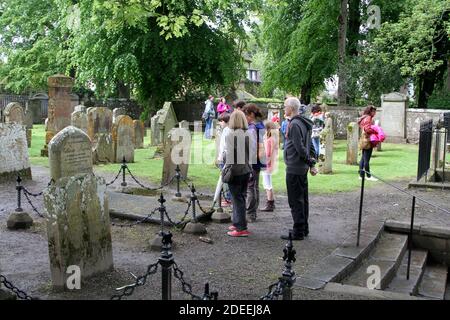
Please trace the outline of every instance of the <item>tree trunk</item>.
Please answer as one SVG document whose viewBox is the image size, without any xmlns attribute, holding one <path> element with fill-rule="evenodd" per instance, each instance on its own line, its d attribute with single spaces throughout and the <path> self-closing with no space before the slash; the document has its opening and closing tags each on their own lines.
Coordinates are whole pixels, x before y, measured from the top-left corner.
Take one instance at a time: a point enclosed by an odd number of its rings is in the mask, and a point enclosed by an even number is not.
<svg viewBox="0 0 450 320">
<path fill-rule="evenodd" d="M 129 88 L 126 84 L 121 81 L 117 81 L 116 83 L 116 87 L 118 95 L 118 98 L 130 99 L 130 92 Z"/>
<path fill-rule="evenodd" d="M 349 14 L 348 25 L 348 34 L 347 32 L 348 43 L 347 54 L 350 56 L 358 56 L 358 42 L 360 37 L 361 17 L 360 10 L 361 0 L 349 0 L 349 11 L 348 16 Z"/>
<path fill-rule="evenodd" d="M 343 106 L 347 106 L 347 78 L 345 62 L 346 52 L 346 41 L 348 13 L 348 0 L 341 0 L 341 6 L 339 20 L 339 31 L 338 44 L 339 64 L 338 75 L 339 79 L 338 88 L 338 105 Z"/>
<path fill-rule="evenodd" d="M 312 87 L 310 83 L 307 83 L 301 87 L 301 103 L 306 105 L 310 104 L 311 101 Z"/>
<path fill-rule="evenodd" d="M 447 65 L 447 91 L 450 92 L 450 60 L 449 58 Z"/>
</svg>

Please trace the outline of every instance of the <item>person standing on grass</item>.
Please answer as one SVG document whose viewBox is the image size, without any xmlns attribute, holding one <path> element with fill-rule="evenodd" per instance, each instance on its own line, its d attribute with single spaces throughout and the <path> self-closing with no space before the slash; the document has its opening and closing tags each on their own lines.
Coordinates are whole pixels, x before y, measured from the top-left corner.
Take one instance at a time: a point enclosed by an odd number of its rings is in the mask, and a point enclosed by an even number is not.
<svg viewBox="0 0 450 320">
<path fill-rule="evenodd" d="M 318 158 L 320 154 L 320 135 L 325 126 L 325 117 L 320 106 L 318 105 L 313 105 L 311 109 L 311 119 L 313 123 L 312 134 L 312 142 L 314 146 L 316 155 Z"/>
<path fill-rule="evenodd" d="M 215 117 L 214 103 L 213 102 L 214 98 L 211 94 L 205 102 L 205 108 L 202 117 L 203 120 L 205 120 L 205 129 L 204 138 L 207 139 L 211 139 L 212 135 L 212 130 L 213 130 L 212 126 L 212 122 Z"/>
<path fill-rule="evenodd" d="M 309 233 L 309 226 L 308 222 L 309 214 L 308 185 L 307 175 L 309 170 L 314 177 L 317 173 L 317 169 L 315 168 L 316 160 L 315 152 L 311 137 L 313 124 L 311 120 L 299 115 L 300 101 L 294 97 L 290 97 L 285 100 L 284 104 L 286 117 L 290 119 L 285 134 L 286 139 L 284 151 L 284 159 L 286 166 L 286 181 L 288 197 L 288 201 L 293 219 L 293 228 L 291 231 L 293 240 L 303 240 Z M 284 240 L 289 239 L 289 234 L 280 236 Z"/>
<path fill-rule="evenodd" d="M 266 159 L 266 168 L 262 171 L 263 185 L 266 192 L 267 200 L 265 208 L 261 209 L 261 211 L 266 212 L 273 212 L 275 208 L 275 204 L 274 197 L 272 181 L 272 175 L 277 162 L 278 156 L 278 145 L 279 141 L 277 124 L 271 121 L 267 121 L 265 124 L 264 147 Z"/>
<path fill-rule="evenodd" d="M 226 138 L 226 166 L 231 166 L 232 177 L 228 184 L 231 193 L 233 210 L 232 219 L 233 223 L 229 228 L 227 234 L 232 237 L 246 237 L 251 233 L 247 230 L 246 209 L 246 191 L 252 168 L 249 162 L 250 155 L 249 154 L 250 150 L 248 132 L 248 125 L 246 117 L 242 111 L 236 110 L 230 116 L 229 124 L 230 132 Z"/>
<path fill-rule="evenodd" d="M 362 115 L 358 121 L 358 124 L 361 129 L 361 135 L 365 135 L 368 137 L 372 134 L 377 134 L 378 132 L 372 128 L 373 120 L 376 114 L 376 108 L 372 105 L 370 105 L 365 108 Z M 372 154 L 373 150 L 373 146 L 370 142 L 370 137 L 368 138 L 369 142 L 366 147 L 362 149 L 362 154 L 361 159 L 359 165 L 359 179 L 362 179 L 364 176 L 364 169 L 366 172 L 367 180 L 372 181 L 379 181 L 375 177 L 371 176 L 370 171 L 370 161 Z"/>
<path fill-rule="evenodd" d="M 228 125 L 230 118 L 230 113 L 225 112 L 220 114 L 218 118 L 222 131 L 220 138 L 218 157 L 217 161 L 220 169 L 222 170 L 225 164 L 226 151 L 226 139 L 230 132 Z M 228 185 L 225 183 L 223 183 L 224 198 L 222 199 L 221 206 L 226 207 L 230 206 L 231 202 L 231 195 L 228 189 Z"/>
<path fill-rule="evenodd" d="M 257 212 L 259 205 L 259 185 L 260 173 L 266 166 L 263 139 L 265 131 L 264 124 L 260 120 L 262 117 L 262 113 L 256 104 L 250 103 L 244 106 L 243 110 L 248 122 L 248 131 L 250 138 L 250 150 L 253 161 L 252 162 L 252 167 L 253 171 L 248 183 L 247 194 L 247 219 L 251 222 L 255 222 L 257 217 Z"/>
</svg>

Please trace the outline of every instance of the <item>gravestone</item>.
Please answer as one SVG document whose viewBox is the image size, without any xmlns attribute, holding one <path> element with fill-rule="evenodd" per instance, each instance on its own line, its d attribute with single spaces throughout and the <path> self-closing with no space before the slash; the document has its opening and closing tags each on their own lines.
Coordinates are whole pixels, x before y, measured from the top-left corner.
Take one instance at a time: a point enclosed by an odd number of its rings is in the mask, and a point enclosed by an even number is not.
<svg viewBox="0 0 450 320">
<path fill-rule="evenodd" d="M 351 165 L 357 165 L 358 163 L 358 153 L 359 149 L 358 145 L 359 137 L 359 127 L 357 123 L 356 122 L 352 122 L 348 124 L 347 129 L 347 151 L 346 164 Z"/>
<path fill-rule="evenodd" d="M 87 134 L 88 132 L 88 118 L 86 112 L 80 111 L 74 111 L 71 115 L 71 125 L 78 128 Z"/>
<path fill-rule="evenodd" d="M 212 138 L 215 138 L 218 130 L 220 126 L 219 125 L 218 119 L 213 119 L 212 122 Z"/>
<path fill-rule="evenodd" d="M 113 110 L 113 117 L 112 119 L 113 123 L 116 123 L 117 119 L 120 115 L 126 115 L 126 109 L 124 108 L 116 108 L 114 109 Z"/>
<path fill-rule="evenodd" d="M 319 173 L 324 174 L 331 174 L 332 172 L 333 145 L 334 140 L 333 123 L 333 119 L 331 118 L 329 113 L 326 114 L 326 120 L 325 127 L 322 131 L 320 135 L 320 142 L 322 146 L 319 157 L 318 166 Z"/>
<path fill-rule="evenodd" d="M 7 123 L 14 123 L 23 125 L 25 121 L 25 115 L 24 110 L 20 104 L 21 103 L 14 102 L 10 102 L 5 108 L 3 112 L 4 122 Z"/>
<path fill-rule="evenodd" d="M 32 135 L 33 121 L 33 115 L 30 109 L 27 107 L 25 111 L 24 121 L 25 127 L 26 125 L 27 144 L 28 148 L 31 148 Z"/>
<path fill-rule="evenodd" d="M 134 162 L 134 128 L 133 121 L 130 116 L 125 115 L 121 115 L 117 117 L 116 121 L 113 125 L 112 137 L 114 149 L 114 158 L 116 163 L 121 163 L 124 157 L 127 163 Z"/>
<path fill-rule="evenodd" d="M 29 158 L 27 145 L 26 132 L 25 126 L 14 123 L 0 123 L 0 182 L 5 181 L 15 181 L 19 173 L 22 179 L 31 179 L 32 176 L 29 162 Z"/>
<path fill-rule="evenodd" d="M 161 143 L 160 140 L 160 134 L 158 122 L 159 116 L 157 113 L 156 115 L 151 118 L 151 146 L 157 146 Z"/>
<path fill-rule="evenodd" d="M 48 214 L 47 221 L 47 229 L 50 263 L 53 289 L 66 289 L 67 278 L 72 274 L 68 270 L 68 266 L 76 266 L 80 268 L 82 280 L 99 273 L 107 271 L 113 268 L 108 200 L 106 192 L 106 184 L 103 178 L 94 176 L 92 169 L 92 163 L 91 142 L 88 136 L 81 130 L 70 125 L 53 137 L 49 144 L 49 154 L 50 172 L 54 183 L 44 190 L 44 204 Z"/>
<path fill-rule="evenodd" d="M 114 163 L 114 147 L 111 134 L 100 133 L 96 135 L 96 139 L 93 143 L 93 158 L 95 164 L 102 163 Z"/>
<path fill-rule="evenodd" d="M 167 141 L 164 147 L 164 158 L 162 178 L 162 186 L 168 183 L 172 180 L 172 183 L 176 183 L 176 179 L 173 180 L 172 179 L 175 175 L 176 171 L 175 170 L 178 164 L 180 169 L 180 173 L 183 178 L 187 178 L 189 162 L 190 158 L 191 138 L 190 132 L 188 130 L 180 128 L 174 128 L 169 132 Z"/>
<path fill-rule="evenodd" d="M 144 124 L 142 121 L 138 120 L 134 120 L 133 122 L 134 130 L 134 134 L 135 140 L 134 145 L 135 143 L 135 149 L 143 149 L 144 147 L 144 133 L 145 129 Z"/>
<path fill-rule="evenodd" d="M 55 75 L 48 78 L 48 87 L 49 92 L 47 124 L 45 145 L 41 152 L 41 156 L 48 156 L 48 144 L 53 137 L 64 128 L 71 125 L 71 115 L 74 110 L 71 100 L 72 99 L 71 92 L 74 82 L 73 78 L 62 75 Z"/>
<path fill-rule="evenodd" d="M 163 108 L 158 111 L 156 115 L 159 115 L 158 119 L 159 133 L 159 143 L 164 145 L 167 140 L 168 134 L 172 128 L 175 128 L 178 123 L 176 115 L 173 107 L 172 102 L 165 102 Z"/>
<path fill-rule="evenodd" d="M 113 117 L 112 112 L 110 109 L 103 107 L 96 107 L 87 109 L 88 127 L 87 131 L 89 138 L 90 136 L 91 141 L 95 142 L 98 138 L 98 134 L 111 134 L 112 130 L 112 121 Z"/>
<path fill-rule="evenodd" d="M 187 130 L 191 129 L 189 127 L 189 122 L 185 120 L 181 120 L 183 121 L 179 122 L 179 128 L 185 129 Z"/>
<path fill-rule="evenodd" d="M 86 106 L 82 105 L 78 105 L 74 107 L 74 111 L 77 111 L 87 113 L 87 111 Z"/>
<path fill-rule="evenodd" d="M 407 132 L 406 129 L 406 113 L 408 97 L 405 95 L 400 93 L 394 92 L 386 95 L 382 95 L 381 99 L 382 103 L 382 110 L 381 121 L 383 124 L 383 129 L 386 135 L 386 142 L 397 143 L 406 143 Z"/>
</svg>

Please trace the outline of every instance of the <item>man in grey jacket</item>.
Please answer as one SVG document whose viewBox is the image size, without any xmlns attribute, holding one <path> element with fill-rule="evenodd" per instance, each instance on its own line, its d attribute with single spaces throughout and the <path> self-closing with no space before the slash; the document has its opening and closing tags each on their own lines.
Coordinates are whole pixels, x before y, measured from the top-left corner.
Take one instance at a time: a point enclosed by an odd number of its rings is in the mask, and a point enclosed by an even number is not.
<svg viewBox="0 0 450 320">
<path fill-rule="evenodd" d="M 313 176 L 317 174 L 317 169 L 315 168 L 316 160 L 316 156 L 312 142 L 311 136 L 313 124 L 311 120 L 299 115 L 300 101 L 294 97 L 285 99 L 284 106 L 285 115 L 290 119 L 286 130 L 285 137 L 284 158 L 286 166 L 286 181 L 288 196 L 288 200 L 294 223 L 293 228 L 291 231 L 293 240 L 303 240 L 309 233 L 308 219 L 309 215 L 308 186 L 307 174 L 309 170 Z M 288 235 L 282 235 L 282 239 L 288 239 Z"/>
</svg>

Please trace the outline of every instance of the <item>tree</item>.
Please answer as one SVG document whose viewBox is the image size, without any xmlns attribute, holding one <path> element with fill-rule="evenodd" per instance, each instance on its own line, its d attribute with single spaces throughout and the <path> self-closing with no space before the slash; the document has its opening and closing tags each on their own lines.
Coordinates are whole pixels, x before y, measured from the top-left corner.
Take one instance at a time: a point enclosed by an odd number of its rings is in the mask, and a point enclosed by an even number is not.
<svg viewBox="0 0 450 320">
<path fill-rule="evenodd" d="M 347 106 L 347 74 L 345 58 L 346 58 L 347 27 L 348 23 L 348 0 L 340 0 L 339 30 L 338 43 L 338 54 L 339 58 L 338 75 L 339 79 L 338 86 L 338 104 L 342 106 Z"/>
</svg>

